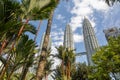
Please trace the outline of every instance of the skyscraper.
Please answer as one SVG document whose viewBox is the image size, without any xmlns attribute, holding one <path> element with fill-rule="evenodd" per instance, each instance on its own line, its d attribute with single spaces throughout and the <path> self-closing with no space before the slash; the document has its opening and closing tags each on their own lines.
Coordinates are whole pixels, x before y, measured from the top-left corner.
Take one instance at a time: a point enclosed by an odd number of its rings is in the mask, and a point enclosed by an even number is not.
<svg viewBox="0 0 120 80">
<path fill-rule="evenodd" d="M 70 26 L 68 24 L 65 29 L 64 36 L 64 43 L 63 44 L 65 48 L 74 49 L 74 44 L 73 39 L 74 41 L 73 36 L 73 34 Z"/>
<path fill-rule="evenodd" d="M 110 37 L 115 37 L 120 36 L 120 28 L 114 27 L 113 28 L 109 28 L 105 30 L 102 31 L 105 33 L 105 36 L 107 40 L 108 41 Z"/>
<path fill-rule="evenodd" d="M 93 65 L 92 59 L 92 55 L 95 51 L 95 49 L 97 49 L 99 47 L 97 39 L 95 35 L 94 29 L 91 24 L 87 18 L 84 18 L 83 25 L 83 30 L 84 42 L 86 50 L 87 55 L 88 65 Z"/>
</svg>

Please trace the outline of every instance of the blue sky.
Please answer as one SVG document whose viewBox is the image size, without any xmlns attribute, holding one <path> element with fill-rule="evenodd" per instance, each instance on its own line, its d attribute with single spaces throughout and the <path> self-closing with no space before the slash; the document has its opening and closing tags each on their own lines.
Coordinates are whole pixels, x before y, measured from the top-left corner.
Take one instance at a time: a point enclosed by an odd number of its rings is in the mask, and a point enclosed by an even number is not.
<svg viewBox="0 0 120 80">
<path fill-rule="evenodd" d="M 115 5 L 111 7 L 108 7 L 106 3 L 103 2 L 105 1 L 99 0 L 69 0 L 68 2 L 61 0 L 60 4 L 57 7 L 54 12 L 54 15 L 53 20 L 51 33 L 52 43 L 52 53 L 56 53 L 55 46 L 58 46 L 63 44 L 63 41 L 64 31 L 67 24 L 70 24 L 71 27 L 73 32 L 75 45 L 76 50 L 77 54 L 79 52 L 84 52 L 85 50 L 83 38 L 82 28 L 82 24 L 84 16 L 86 16 L 90 21 L 95 30 L 96 34 L 96 36 L 98 40 L 100 46 L 105 45 L 107 44 L 103 31 L 105 29 L 112 27 L 120 27 L 120 14 L 119 16 L 120 10 L 120 5 L 119 3 L 115 3 Z M 41 39 L 42 35 L 45 31 L 47 24 L 47 20 L 44 20 L 41 25 L 39 35 L 37 38 L 37 43 L 39 46 Z M 83 62 L 86 61 L 86 57 L 84 56 L 77 58 L 77 61 Z M 31 21 L 31 23 L 37 27 L 39 23 L 39 21 Z"/>
</svg>

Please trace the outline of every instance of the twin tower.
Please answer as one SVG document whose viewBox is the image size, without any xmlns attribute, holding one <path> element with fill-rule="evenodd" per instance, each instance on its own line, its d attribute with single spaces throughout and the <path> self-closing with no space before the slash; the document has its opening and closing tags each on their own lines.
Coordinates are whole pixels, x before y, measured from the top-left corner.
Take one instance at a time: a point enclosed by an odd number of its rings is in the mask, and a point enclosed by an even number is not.
<svg viewBox="0 0 120 80">
<path fill-rule="evenodd" d="M 91 24 L 89 20 L 86 18 L 84 18 L 83 25 L 83 31 L 84 41 L 86 52 L 88 63 L 88 65 L 93 65 L 92 59 L 92 55 L 94 54 L 96 49 L 99 47 L 97 39 L 95 35 L 95 33 L 94 29 Z M 68 25 L 67 24 L 64 34 L 64 44 L 63 42 L 64 47 L 72 49 L 74 49 L 74 43 L 73 34 L 70 26 Z"/>
</svg>

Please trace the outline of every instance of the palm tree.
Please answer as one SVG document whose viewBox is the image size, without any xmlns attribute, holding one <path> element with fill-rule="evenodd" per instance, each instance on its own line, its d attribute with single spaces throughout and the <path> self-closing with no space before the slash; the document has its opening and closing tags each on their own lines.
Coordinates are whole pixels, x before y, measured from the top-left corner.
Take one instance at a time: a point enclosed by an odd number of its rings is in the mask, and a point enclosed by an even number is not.
<svg viewBox="0 0 120 80">
<path fill-rule="evenodd" d="M 75 63 L 75 55 L 74 50 L 69 50 L 71 49 L 66 48 L 66 52 L 65 61 L 66 71 L 67 79 L 70 80 L 71 80 L 71 68 L 73 63 Z"/>
<path fill-rule="evenodd" d="M 49 5 L 48 3 L 43 5 L 43 6 L 39 8 L 39 7 L 41 3 L 41 0 L 21 0 L 21 2 L 18 2 L 18 0 L 13 0 L 15 1 L 11 0 L 2 0 L 0 6 L 1 8 L 0 9 L 4 12 L 0 12 L 5 14 L 1 14 L 0 17 L 4 19 L 2 19 L 6 24 L 6 21 L 11 21 L 9 20 L 13 21 L 13 19 L 17 21 L 18 21 L 22 22 L 22 24 L 21 28 L 17 29 L 19 30 L 17 34 L 16 40 L 14 41 L 19 40 L 18 39 L 22 33 L 25 28 L 25 25 L 28 24 L 29 20 L 32 20 L 30 19 L 34 20 L 39 19 L 39 20 L 46 19 L 49 17 L 49 13 L 51 10 L 52 9 L 57 5 L 54 3 L 56 1 L 49 2 Z M 0 50 L 0 54 L 5 47 L 7 43 L 8 42 L 9 42 L 8 40 L 4 39 L 1 43 L 2 45 Z M 15 43 L 16 42 L 13 42 L 12 45 L 14 48 Z M 24 24 L 24 22 L 21 21 L 24 19 L 26 20 Z M 0 29 L 0 30 L 4 30 L 5 29 Z M 8 7 L 3 7 L 6 6 Z M 4 8 L 5 10 L 2 9 Z M 34 2 L 34 6 L 33 4 Z M 39 2 L 40 4 L 38 4 Z M 2 23 L 1 21 L 0 23 Z M 5 26 L 4 28 L 6 28 Z"/>
<path fill-rule="evenodd" d="M 75 51 L 67 48 L 62 47 L 64 46 L 59 46 L 61 47 L 57 48 L 58 52 L 59 53 L 53 56 L 56 57 L 61 60 L 61 66 L 60 67 L 62 71 L 61 73 L 63 77 L 64 80 L 71 80 L 71 72 L 72 64 L 76 63 L 75 62 L 75 56 L 76 56 L 74 52 Z"/>
<path fill-rule="evenodd" d="M 72 74 L 71 77 L 72 75 L 72 80 L 84 80 L 88 79 L 89 69 L 89 67 L 84 63 L 79 63 L 75 65 L 72 70 Z"/>
<path fill-rule="evenodd" d="M 53 70 L 51 68 L 53 64 L 54 64 L 52 59 L 47 59 L 44 72 L 45 78 L 45 80 L 48 80 L 48 76 Z"/>
<path fill-rule="evenodd" d="M 58 80 L 72 80 L 73 76 L 73 73 L 76 72 L 76 66 L 74 65 L 76 65 L 75 61 L 75 57 L 78 56 L 82 55 L 80 54 L 76 54 L 74 53 L 75 51 L 71 49 L 63 47 L 64 46 L 60 46 L 57 48 L 58 54 L 52 56 L 56 57 L 61 60 L 61 63 L 59 67 L 61 70 L 57 69 L 57 71 L 56 69 L 54 74 L 56 79 L 57 78 L 60 78 Z M 61 78 L 57 77 L 58 73 L 59 74 L 63 77 Z"/>
<path fill-rule="evenodd" d="M 6 46 L 8 46 L 6 47 L 3 52 L 4 54 L 3 55 L 7 54 L 9 56 L 9 53 L 11 57 L 13 56 L 15 57 L 12 49 L 12 56 L 11 56 L 11 48 L 10 47 L 11 47 L 11 44 L 16 39 L 14 38 L 18 31 L 18 28 L 20 28 L 21 24 L 20 23 L 16 23 L 16 22 L 9 23 L 9 24 L 7 23 L 5 24 L 7 27 L 8 25 L 10 26 L 10 25 L 13 25 L 12 28 L 9 27 L 8 29 L 10 30 L 9 33 L 7 33 L 9 36 L 6 37 L 7 39 L 10 39 L 8 40 L 9 41 Z M 7 68 L 5 65 L 7 65 L 7 66 L 14 66 L 14 65 L 10 64 L 10 62 L 8 63 L 9 60 L 11 59 L 4 59 L 4 58 L 1 58 L 1 60 L 3 61 L 4 66 L 3 67 L 1 72 L 2 72 L 1 74 L 3 74 L 3 76 Z M 26 25 L 26 27 L 25 27 L 24 32 L 28 31 L 27 32 L 30 32 L 32 33 L 35 34 L 36 32 L 35 28 L 32 26 L 31 25 Z M 16 26 L 19 26 L 16 28 Z M 18 57 L 21 57 L 18 55 Z M 15 68 L 12 69 L 15 70 Z M 13 24 L 15 24 L 14 26 Z M 17 63 L 17 62 L 14 62 Z M 1 75 L 2 78 L 2 75 Z M 12 24 L 12 23 L 14 23 Z M 11 74 L 13 74 L 11 73 Z M 10 34 L 10 35 L 9 34 Z M 2 57 L 2 56 L 1 56 Z M 22 57 L 23 58 L 23 57 Z M 13 58 L 12 58 L 13 59 Z M 9 65 L 8 64 L 9 64 Z M 17 65 L 17 64 L 16 65 Z M 4 71 L 3 71 L 4 70 Z"/>
<path fill-rule="evenodd" d="M 55 4 L 56 0 L 50 0 L 52 1 L 47 0 L 49 1 L 43 5 L 44 4 L 40 1 L 42 0 L 21 0 L 22 4 L 21 5 L 21 9 L 20 7 L 21 11 L 19 14 L 21 15 L 20 19 L 21 17 L 21 20 L 26 19 L 25 23 L 24 25 L 23 23 L 23 25 L 19 31 L 18 34 L 18 38 L 20 36 L 25 26 L 25 25 L 26 23 L 27 24 L 30 19 L 35 20 L 39 20 L 48 19 L 49 17 L 49 15 L 50 11 L 56 7 L 56 2 Z M 22 15 L 21 13 L 22 11 Z"/>
<path fill-rule="evenodd" d="M 48 80 L 48 76 L 52 71 L 53 73 L 52 66 L 54 64 L 53 59 L 50 58 L 51 54 L 49 53 L 51 53 L 51 49 L 49 48 L 47 48 L 47 49 L 46 62 L 44 70 L 44 74 L 45 80 Z"/>
<path fill-rule="evenodd" d="M 12 27 L 8 27 L 11 26 L 9 25 L 15 22 L 16 20 L 17 22 L 16 16 L 15 16 L 17 11 L 19 10 L 17 10 L 19 7 L 19 3 L 18 2 L 14 0 L 15 1 L 11 0 L 1 0 L 0 3 L 0 10 L 2 14 L 0 15 L 1 19 L 0 17 L 0 23 L 1 27 L 0 25 L 0 30 L 1 34 L 0 32 L 1 37 L 0 38 L 2 39 L 0 43 L 2 44 L 1 48 L 0 49 L 0 54 L 4 48 L 9 41 L 10 36 L 7 40 L 5 36 L 9 37 L 7 36 L 12 35 L 9 33 L 13 31 L 10 31 Z M 15 26 L 15 25 L 16 24 L 12 25 Z"/>
<path fill-rule="evenodd" d="M 22 72 L 24 73 L 21 74 L 22 80 L 24 80 L 27 73 L 28 69 L 32 64 L 34 60 L 33 59 L 35 52 L 34 54 L 35 44 L 33 40 L 29 40 L 27 35 L 23 35 L 17 43 L 14 50 L 13 49 L 11 55 L 12 53 L 12 58 L 8 60 L 10 60 L 9 63 L 11 63 L 8 67 L 6 71 L 8 73 L 7 76 L 8 74 L 7 80 L 9 80 L 14 72 L 15 71 L 23 66 L 23 71 Z"/>
<path fill-rule="evenodd" d="M 110 6 L 111 6 L 116 2 L 120 2 L 120 0 L 105 0 L 106 3 Z"/>
<path fill-rule="evenodd" d="M 47 13 L 48 15 L 43 15 L 45 16 L 48 17 L 48 24 L 47 24 L 46 33 L 45 33 L 45 38 L 44 38 L 43 47 L 42 47 L 41 55 L 40 55 L 39 64 L 38 64 L 38 70 L 37 70 L 36 78 L 37 80 L 42 80 L 43 77 L 44 68 L 46 63 L 45 58 L 46 59 L 46 54 L 47 54 L 47 46 L 48 46 L 48 42 L 49 42 L 49 36 L 50 36 L 51 26 L 52 25 L 52 18 L 53 18 L 54 9 L 57 5 L 59 1 L 59 0 L 51 0 L 50 4 L 46 6 L 50 6 L 50 5 L 53 5 L 51 7 L 48 7 L 46 10 L 44 10 L 45 14 L 46 14 L 47 11 L 50 11 Z M 48 10 L 46 11 L 46 10 Z"/>
<path fill-rule="evenodd" d="M 66 75 L 63 75 L 61 66 L 57 66 L 56 69 L 55 69 L 53 74 L 52 77 L 54 80 L 67 80 L 67 79 Z"/>
<path fill-rule="evenodd" d="M 38 66 L 37 75 L 37 80 L 42 80 L 43 76 L 44 69 L 46 62 L 47 48 L 49 40 L 50 33 L 52 21 L 53 13 L 55 11 L 52 10 L 50 14 L 50 18 L 49 16 L 47 27 L 45 36 L 42 49 L 39 62 Z"/>
<path fill-rule="evenodd" d="M 65 59 L 65 48 L 63 46 L 59 46 L 61 47 L 57 48 L 58 54 L 55 55 L 55 57 L 56 57 L 62 61 L 61 63 L 62 73 L 64 76 L 65 74 L 64 69 L 65 71 L 64 67 Z"/>
<path fill-rule="evenodd" d="M 8 2 L 8 4 L 6 4 L 8 7 L 9 3 L 11 4 L 13 6 L 13 3 L 17 5 L 14 5 L 18 7 L 14 7 L 16 9 L 13 9 L 10 5 L 8 8 L 10 7 L 10 9 L 6 9 L 6 11 L 11 11 L 7 13 L 10 13 L 9 16 L 6 17 L 4 22 L 6 23 L 4 24 L 10 25 L 8 24 L 9 23 L 13 24 L 11 23 L 14 19 L 17 23 L 18 20 L 20 24 L 22 20 L 25 19 L 26 19 L 26 22 L 24 23 L 22 23 L 22 27 L 21 27 L 18 29 L 16 29 L 20 31 L 17 31 L 17 36 L 13 35 L 15 34 L 11 35 L 16 38 L 13 39 L 16 41 L 13 41 L 12 45 L 12 49 L 10 49 L 9 53 L 7 54 L 11 53 L 10 51 L 12 51 L 16 45 L 17 44 L 16 42 L 18 42 L 20 37 L 23 32 L 24 29 L 25 31 L 25 27 L 29 20 L 32 19 L 45 19 L 49 17 L 50 11 L 54 9 L 55 8 L 57 3 L 56 0 L 50 0 L 52 1 L 48 4 L 40 8 L 39 8 L 37 4 L 37 6 L 35 5 L 36 6 L 31 5 L 33 1 L 36 5 L 37 2 L 35 1 L 39 1 L 39 2 L 42 0 L 21 0 L 21 3 L 17 2 L 19 0 L 13 0 L 15 1 L 11 0 L 2 0 L 3 4 L 6 2 L 4 1 Z M 3 28 L 4 32 L 3 31 L 4 36 L 2 36 L 3 40 L 1 42 L 2 45 L 0 51 L 1 53 L 6 46 L 8 41 L 9 42 L 11 40 L 5 40 L 7 39 L 3 37 L 5 36 L 6 38 L 6 33 L 7 32 L 7 34 L 9 34 L 9 30 L 6 26 L 5 29 L 6 28 L 7 31 L 4 30 Z M 9 60 L 8 58 L 8 61 L 11 60 L 11 56 Z M 1 29 L 3 26 L 0 27 Z M 1 20 L 0 23 L 2 23 Z M 1 9 L 3 9 L 2 7 Z M 3 12 L 5 12 L 4 10 Z M 1 15 L 3 15 L 2 13 Z M 7 22 L 6 21 L 8 21 L 8 23 Z M 11 28 L 13 28 L 12 26 Z M 8 64 L 7 65 L 8 67 Z"/>
<path fill-rule="evenodd" d="M 18 44 L 18 50 L 15 50 L 19 52 L 16 54 L 22 54 L 23 59 L 22 57 L 23 63 L 23 68 L 20 78 L 20 80 L 25 80 L 25 78 L 29 68 L 32 64 L 34 60 L 33 61 L 34 57 L 35 52 L 34 54 L 35 44 L 33 40 L 29 40 L 28 37 L 29 36 L 23 36 L 23 40 L 22 38 Z M 21 47 L 22 47 L 22 48 L 21 49 Z"/>
</svg>

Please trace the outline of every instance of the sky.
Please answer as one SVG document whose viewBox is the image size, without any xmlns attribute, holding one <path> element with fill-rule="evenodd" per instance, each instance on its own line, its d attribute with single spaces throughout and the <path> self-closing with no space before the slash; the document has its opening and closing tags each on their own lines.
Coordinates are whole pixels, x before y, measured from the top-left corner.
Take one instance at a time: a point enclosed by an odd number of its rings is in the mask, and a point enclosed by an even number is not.
<svg viewBox="0 0 120 80">
<path fill-rule="evenodd" d="M 103 30 L 108 28 L 115 27 L 120 27 L 120 3 L 116 3 L 111 7 L 110 7 L 102 0 L 71 0 L 65 1 L 67 0 L 61 0 L 59 4 L 55 10 L 54 13 L 52 27 L 51 31 L 52 47 L 52 54 L 58 53 L 57 52 L 55 48 L 56 47 L 63 45 L 64 31 L 67 24 L 69 24 L 70 25 L 73 32 L 75 48 L 76 48 L 76 53 L 83 52 L 85 52 L 84 41 L 82 29 L 82 24 L 84 17 L 84 16 L 88 18 L 94 28 L 96 37 L 97 37 L 98 41 L 100 46 L 106 45 L 107 43 L 107 42 L 104 35 Z M 39 45 L 41 41 L 42 35 L 45 32 L 47 24 L 47 20 L 43 20 L 41 26 L 40 25 L 40 30 L 39 34 L 37 38 L 37 44 Z M 82 57 L 77 57 L 76 61 L 79 62 L 86 62 L 86 56 L 80 56 Z M 34 25 L 37 28 L 39 24 L 39 21 L 31 21 L 30 23 Z M 57 64 L 59 61 L 55 59 Z M 31 38 L 34 36 L 30 35 Z"/>
</svg>

